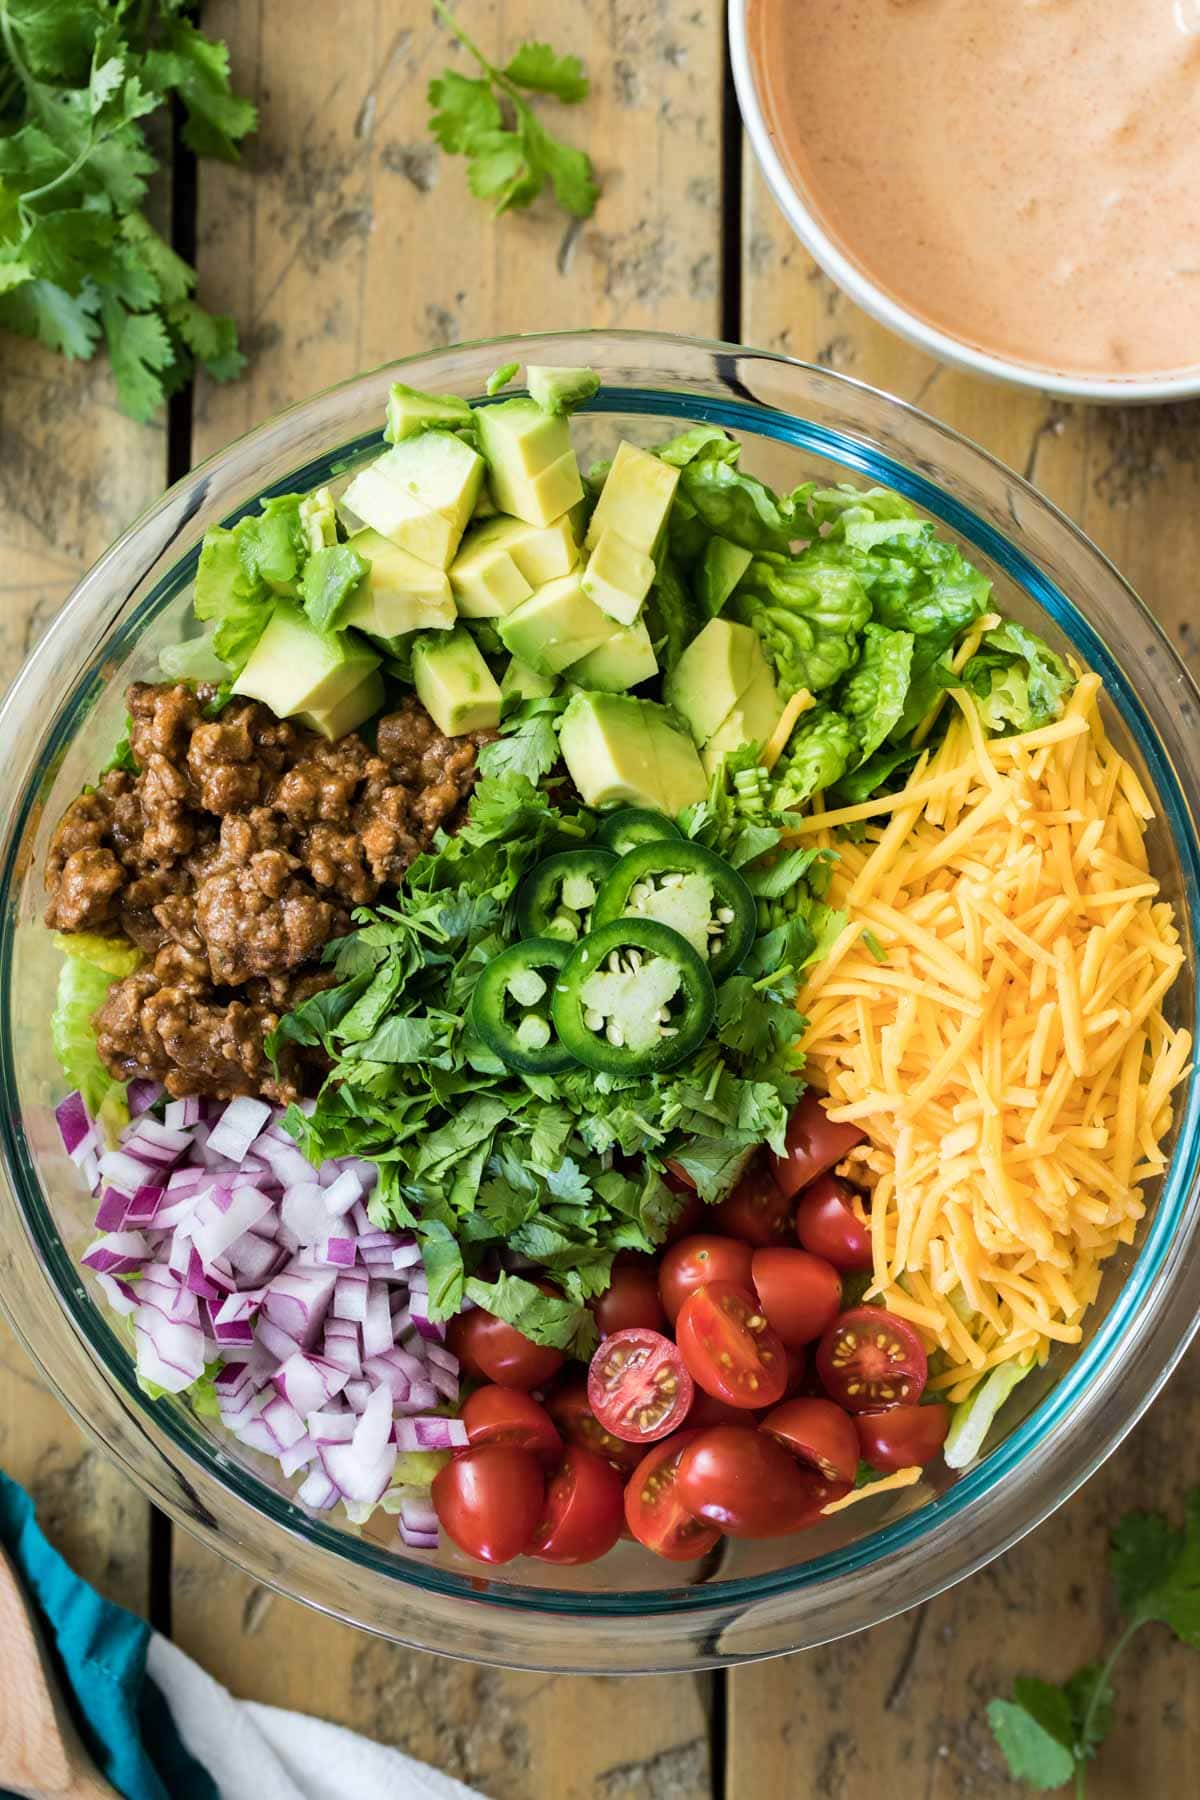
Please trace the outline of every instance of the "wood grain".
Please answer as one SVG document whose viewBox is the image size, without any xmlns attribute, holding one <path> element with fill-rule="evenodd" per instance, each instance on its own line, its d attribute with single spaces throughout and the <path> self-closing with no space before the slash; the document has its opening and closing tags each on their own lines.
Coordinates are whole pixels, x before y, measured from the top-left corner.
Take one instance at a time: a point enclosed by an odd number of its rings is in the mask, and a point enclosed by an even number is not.
<svg viewBox="0 0 1200 1800">
<path fill-rule="evenodd" d="M 1189 1447 L 1200 1429 L 1200 1353 L 1194 1347 L 1168 1389 L 1127 1442 L 1086 1488 L 1027 1540 L 974 1578 L 913 1613 L 821 1651 L 733 1672 L 729 1678 L 727 1800 L 783 1795 L 844 1800 L 885 1793 L 897 1800 L 957 1800 L 1012 1791 L 986 1723 L 985 1704 L 1023 1672 L 1060 1680 L 1112 1642 L 1116 1621 L 1104 1571 L 1107 1533 L 1121 1512 L 1133 1506 L 1164 1508 L 1178 1517 L 1196 1469 Z M 1127 575 L 1200 673 L 1197 605 L 1192 577 L 1200 529 L 1200 406 L 1103 410 L 1069 406 L 969 378 L 934 362 L 874 324 L 815 268 L 780 216 L 746 150 L 743 336 L 892 390 L 971 436 L 1029 477 L 1083 526 Z M 1130 1794 L 1177 1800 L 1200 1791 L 1200 1662 L 1161 1628 L 1149 1628 L 1119 1672 L 1117 1726 L 1088 1782 L 1089 1800 L 1126 1800 Z"/>
</svg>

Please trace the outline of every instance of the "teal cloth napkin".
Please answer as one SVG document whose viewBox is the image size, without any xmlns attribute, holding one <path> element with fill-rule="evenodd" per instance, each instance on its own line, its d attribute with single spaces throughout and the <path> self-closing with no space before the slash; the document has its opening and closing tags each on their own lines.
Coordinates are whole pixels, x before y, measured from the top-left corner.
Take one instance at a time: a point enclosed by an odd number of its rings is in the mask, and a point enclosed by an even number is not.
<svg viewBox="0 0 1200 1800">
<path fill-rule="evenodd" d="M 121 1607 L 104 1600 L 72 1571 L 41 1532 L 30 1497 L 0 1470 L 0 1538 L 35 1602 L 43 1637 L 58 1666 L 65 1692 L 74 1699 L 75 1722 L 98 1767 L 126 1800 L 220 1800 L 215 1783 L 184 1749 L 164 1698 L 145 1672 L 150 1625 Z"/>
</svg>

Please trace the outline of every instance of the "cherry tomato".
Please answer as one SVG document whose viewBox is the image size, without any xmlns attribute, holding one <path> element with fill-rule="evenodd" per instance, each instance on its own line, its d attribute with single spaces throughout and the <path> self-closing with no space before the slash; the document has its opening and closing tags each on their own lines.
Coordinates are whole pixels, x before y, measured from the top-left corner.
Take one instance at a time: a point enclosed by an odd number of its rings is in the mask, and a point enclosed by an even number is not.
<svg viewBox="0 0 1200 1800">
<path fill-rule="evenodd" d="M 659 1332 L 645 1329 L 629 1329 L 605 1338 L 594 1354 L 588 1373 L 588 1403 L 600 1423 L 617 1437 L 641 1445 L 663 1438 L 683 1423 L 693 1398 L 693 1382 L 679 1349 Z"/>
<path fill-rule="evenodd" d="M 692 1378 L 709 1393 L 731 1405 L 751 1409 L 771 1405 L 782 1398 L 788 1375 L 784 1348 L 776 1333 L 771 1329 L 756 1297 L 746 1289 L 727 1283 L 711 1283 L 687 1296 L 676 1323 L 677 1344 Z"/>
<path fill-rule="evenodd" d="M 470 1375 L 506 1387 L 528 1390 L 545 1385 L 562 1366 L 565 1359 L 561 1351 L 536 1344 L 508 1323 L 477 1307 L 452 1319 L 448 1327 L 447 1344 Z"/>
<path fill-rule="evenodd" d="M 532 1452 L 506 1444 L 484 1443 L 461 1452 L 438 1472 L 432 1484 L 432 1502 L 440 1523 L 452 1540 L 468 1555 L 490 1563 L 505 1563 L 526 1551 L 542 1516 L 545 1484 L 542 1466 Z"/>
<path fill-rule="evenodd" d="M 799 1348 L 819 1338 L 838 1313 L 842 1299 L 841 1278 L 830 1263 L 803 1250 L 778 1247 L 755 1250 L 752 1262 L 752 1282 L 769 1322 L 787 1348 Z"/>
<path fill-rule="evenodd" d="M 672 1192 L 680 1197 L 680 1204 L 663 1241 L 668 1246 L 701 1229 L 710 1210 L 697 1193 L 694 1184 L 678 1165 L 668 1162 L 663 1178 L 666 1185 Z"/>
<path fill-rule="evenodd" d="M 711 1281 L 723 1282 L 750 1289 L 752 1253 L 749 1246 L 729 1238 L 710 1235 L 696 1235 L 682 1239 L 664 1254 L 659 1271 L 659 1294 L 668 1319 L 673 1325 L 688 1294 Z"/>
<path fill-rule="evenodd" d="M 800 1393 L 804 1387 L 808 1372 L 808 1361 L 804 1350 L 785 1346 L 785 1357 L 787 1368 L 787 1377 L 784 1390 L 784 1399 L 790 1398 Z"/>
<path fill-rule="evenodd" d="M 763 1415 L 759 1411 L 733 1406 L 696 1386 L 692 1405 L 684 1422 L 685 1428 L 703 1428 L 720 1424 L 727 1424 L 745 1427 L 753 1424 Z"/>
<path fill-rule="evenodd" d="M 567 1445 L 562 1461 L 547 1485 L 542 1516 L 528 1544 L 530 1554 L 544 1561 L 568 1564 L 589 1562 L 606 1554 L 619 1539 L 624 1521 L 624 1489 L 621 1476 L 609 1462 L 578 1445 Z"/>
<path fill-rule="evenodd" d="M 736 1537 L 761 1538 L 785 1535 L 817 1521 L 822 1506 L 835 1496 L 831 1487 L 809 1471 L 803 1470 L 781 1446 L 763 1432 L 735 1426 L 717 1426 L 705 1431 L 684 1449 L 674 1481 L 680 1502 L 691 1515 Z"/>
<path fill-rule="evenodd" d="M 785 1402 L 768 1413 L 760 1427 L 829 1483 L 853 1483 L 859 1459 L 859 1441 L 854 1422 L 843 1410 L 826 1398 L 797 1398 Z"/>
<path fill-rule="evenodd" d="M 941 1402 L 921 1405 L 900 1405 L 878 1413 L 859 1413 L 854 1420 L 862 1458 L 878 1471 L 888 1473 L 907 1467 L 927 1464 L 937 1456 L 945 1440 L 950 1425 L 950 1407 Z"/>
<path fill-rule="evenodd" d="M 809 1090 L 791 1113 L 787 1134 L 785 1156 L 773 1158 L 775 1181 L 785 1196 L 790 1199 L 811 1181 L 831 1169 L 865 1138 L 865 1132 L 855 1124 L 829 1121 L 821 1097 Z"/>
<path fill-rule="evenodd" d="M 816 1352 L 816 1367 L 829 1396 L 851 1413 L 873 1411 L 918 1400 L 927 1380 L 927 1356 L 915 1328 L 902 1318 L 877 1306 L 862 1306 L 843 1313 L 826 1329 Z"/>
<path fill-rule="evenodd" d="M 869 1227 L 855 1215 L 850 1202 L 853 1190 L 836 1176 L 828 1173 L 819 1177 L 801 1191 L 795 1217 L 796 1233 L 803 1248 L 824 1258 L 840 1271 L 849 1272 L 871 1269 L 873 1261 Z"/>
<path fill-rule="evenodd" d="M 635 1468 L 643 1453 L 641 1445 L 624 1441 L 606 1429 L 594 1415 L 588 1401 L 586 1374 L 566 1379 L 546 1396 L 546 1408 L 564 1440 L 590 1450 L 611 1462 L 624 1473 L 629 1473 Z"/>
<path fill-rule="evenodd" d="M 561 1439 L 546 1409 L 521 1389 L 489 1385 L 477 1389 L 467 1400 L 461 1412 L 470 1444 L 491 1443 L 509 1444 L 530 1451 L 544 1459 L 555 1460 L 561 1451 Z"/>
<path fill-rule="evenodd" d="M 624 1266 L 614 1268 L 609 1288 L 591 1303 L 591 1310 L 602 1337 L 638 1327 L 661 1331 L 667 1321 L 659 1297 L 656 1270 L 649 1266 Z"/>
<path fill-rule="evenodd" d="M 691 1561 L 709 1552 L 720 1539 L 720 1531 L 695 1519 L 682 1505 L 676 1489 L 676 1477 L 682 1452 L 701 1434 L 697 1430 L 683 1430 L 653 1447 L 640 1462 L 625 1487 L 624 1508 L 629 1530 L 638 1542 L 668 1560 Z"/>
<path fill-rule="evenodd" d="M 777 1185 L 769 1163 L 760 1155 L 751 1163 L 730 1195 L 713 1210 L 713 1225 L 722 1232 L 747 1244 L 762 1247 L 786 1242 L 791 1234 L 791 1207 Z"/>
</svg>

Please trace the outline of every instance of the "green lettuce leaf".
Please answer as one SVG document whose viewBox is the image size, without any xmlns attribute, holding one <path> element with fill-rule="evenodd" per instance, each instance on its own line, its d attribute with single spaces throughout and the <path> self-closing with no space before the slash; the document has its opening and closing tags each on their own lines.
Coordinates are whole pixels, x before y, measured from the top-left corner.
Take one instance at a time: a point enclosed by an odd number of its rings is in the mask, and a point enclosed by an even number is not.
<svg viewBox="0 0 1200 1800">
<path fill-rule="evenodd" d="M 862 652 L 858 662 L 842 683 L 838 693 L 837 706 L 852 726 L 858 741 L 857 763 L 865 762 L 884 743 L 903 715 L 910 682 L 914 643 L 912 634 L 870 622 L 864 627 Z"/>
<path fill-rule="evenodd" d="M 79 1090 L 90 1116 L 115 1126 L 123 1122 L 125 1085 L 114 1080 L 98 1057 L 93 1020 L 114 981 L 131 972 L 141 960 L 141 953 L 123 940 L 82 933 L 77 935 L 55 934 L 55 943 L 64 951 L 50 1023 L 52 1047 L 69 1084 Z"/>
<path fill-rule="evenodd" d="M 859 756 L 859 743 L 853 724 L 845 715 L 829 707 L 820 707 L 802 717 L 792 735 L 784 758 L 777 767 L 777 805 L 782 810 L 801 806 L 815 792 L 835 784 Z"/>
<path fill-rule="evenodd" d="M 995 735 L 1032 730 L 1055 721 L 1061 714 L 1076 682 L 1067 664 L 1037 634 L 1009 619 L 985 634 L 979 649 L 963 670 L 962 681 L 974 695 L 985 730 Z"/>
<path fill-rule="evenodd" d="M 871 603 L 858 573 L 836 547 L 820 543 L 795 558 L 758 556 L 751 564 L 729 609 L 757 631 L 784 697 L 806 688 L 816 695 L 827 690 L 854 665 L 859 653 L 859 635 L 871 616 Z"/>
</svg>

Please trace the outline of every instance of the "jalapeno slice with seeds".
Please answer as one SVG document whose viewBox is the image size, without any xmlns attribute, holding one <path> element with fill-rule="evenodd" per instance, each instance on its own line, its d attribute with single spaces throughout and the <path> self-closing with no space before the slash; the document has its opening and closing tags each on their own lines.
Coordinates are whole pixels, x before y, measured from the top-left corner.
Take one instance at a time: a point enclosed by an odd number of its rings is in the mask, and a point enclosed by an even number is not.
<svg viewBox="0 0 1200 1800">
<path fill-rule="evenodd" d="M 715 1010 L 715 994 L 709 970 L 688 940 L 668 926 L 647 918 L 621 917 L 590 933 L 572 950 L 558 977 L 550 1009 L 561 1044 L 581 1064 L 598 1071 L 630 1076 L 674 1067 L 700 1045 L 710 1028 Z"/>
<path fill-rule="evenodd" d="M 667 840 L 680 841 L 679 829 L 668 816 L 646 808 L 626 807 L 602 817 L 597 832 L 598 841 L 610 849 L 620 858 L 643 843 Z"/>
<path fill-rule="evenodd" d="M 645 842 L 622 856 L 604 883 L 592 914 L 594 929 L 623 916 L 647 917 L 671 928 L 683 936 L 704 959 L 714 982 L 718 982 L 738 968 L 750 947 L 758 927 L 755 901 L 741 875 L 719 856 L 698 843 L 680 838 Z"/>
<path fill-rule="evenodd" d="M 555 980 L 572 951 L 569 944 L 551 939 L 530 938 L 509 947 L 488 964 L 478 979 L 471 999 L 470 1022 L 479 1038 L 509 1067 L 523 1074 L 553 1074 L 571 1066 L 575 1058 L 560 1040 L 552 1016 L 552 996 Z"/>
<path fill-rule="evenodd" d="M 517 923 L 523 937 L 557 939 L 572 945 L 590 930 L 594 905 L 601 888 L 618 863 L 614 853 L 600 845 L 592 845 L 548 856 L 531 870 L 518 888 L 515 904 Z"/>
</svg>

